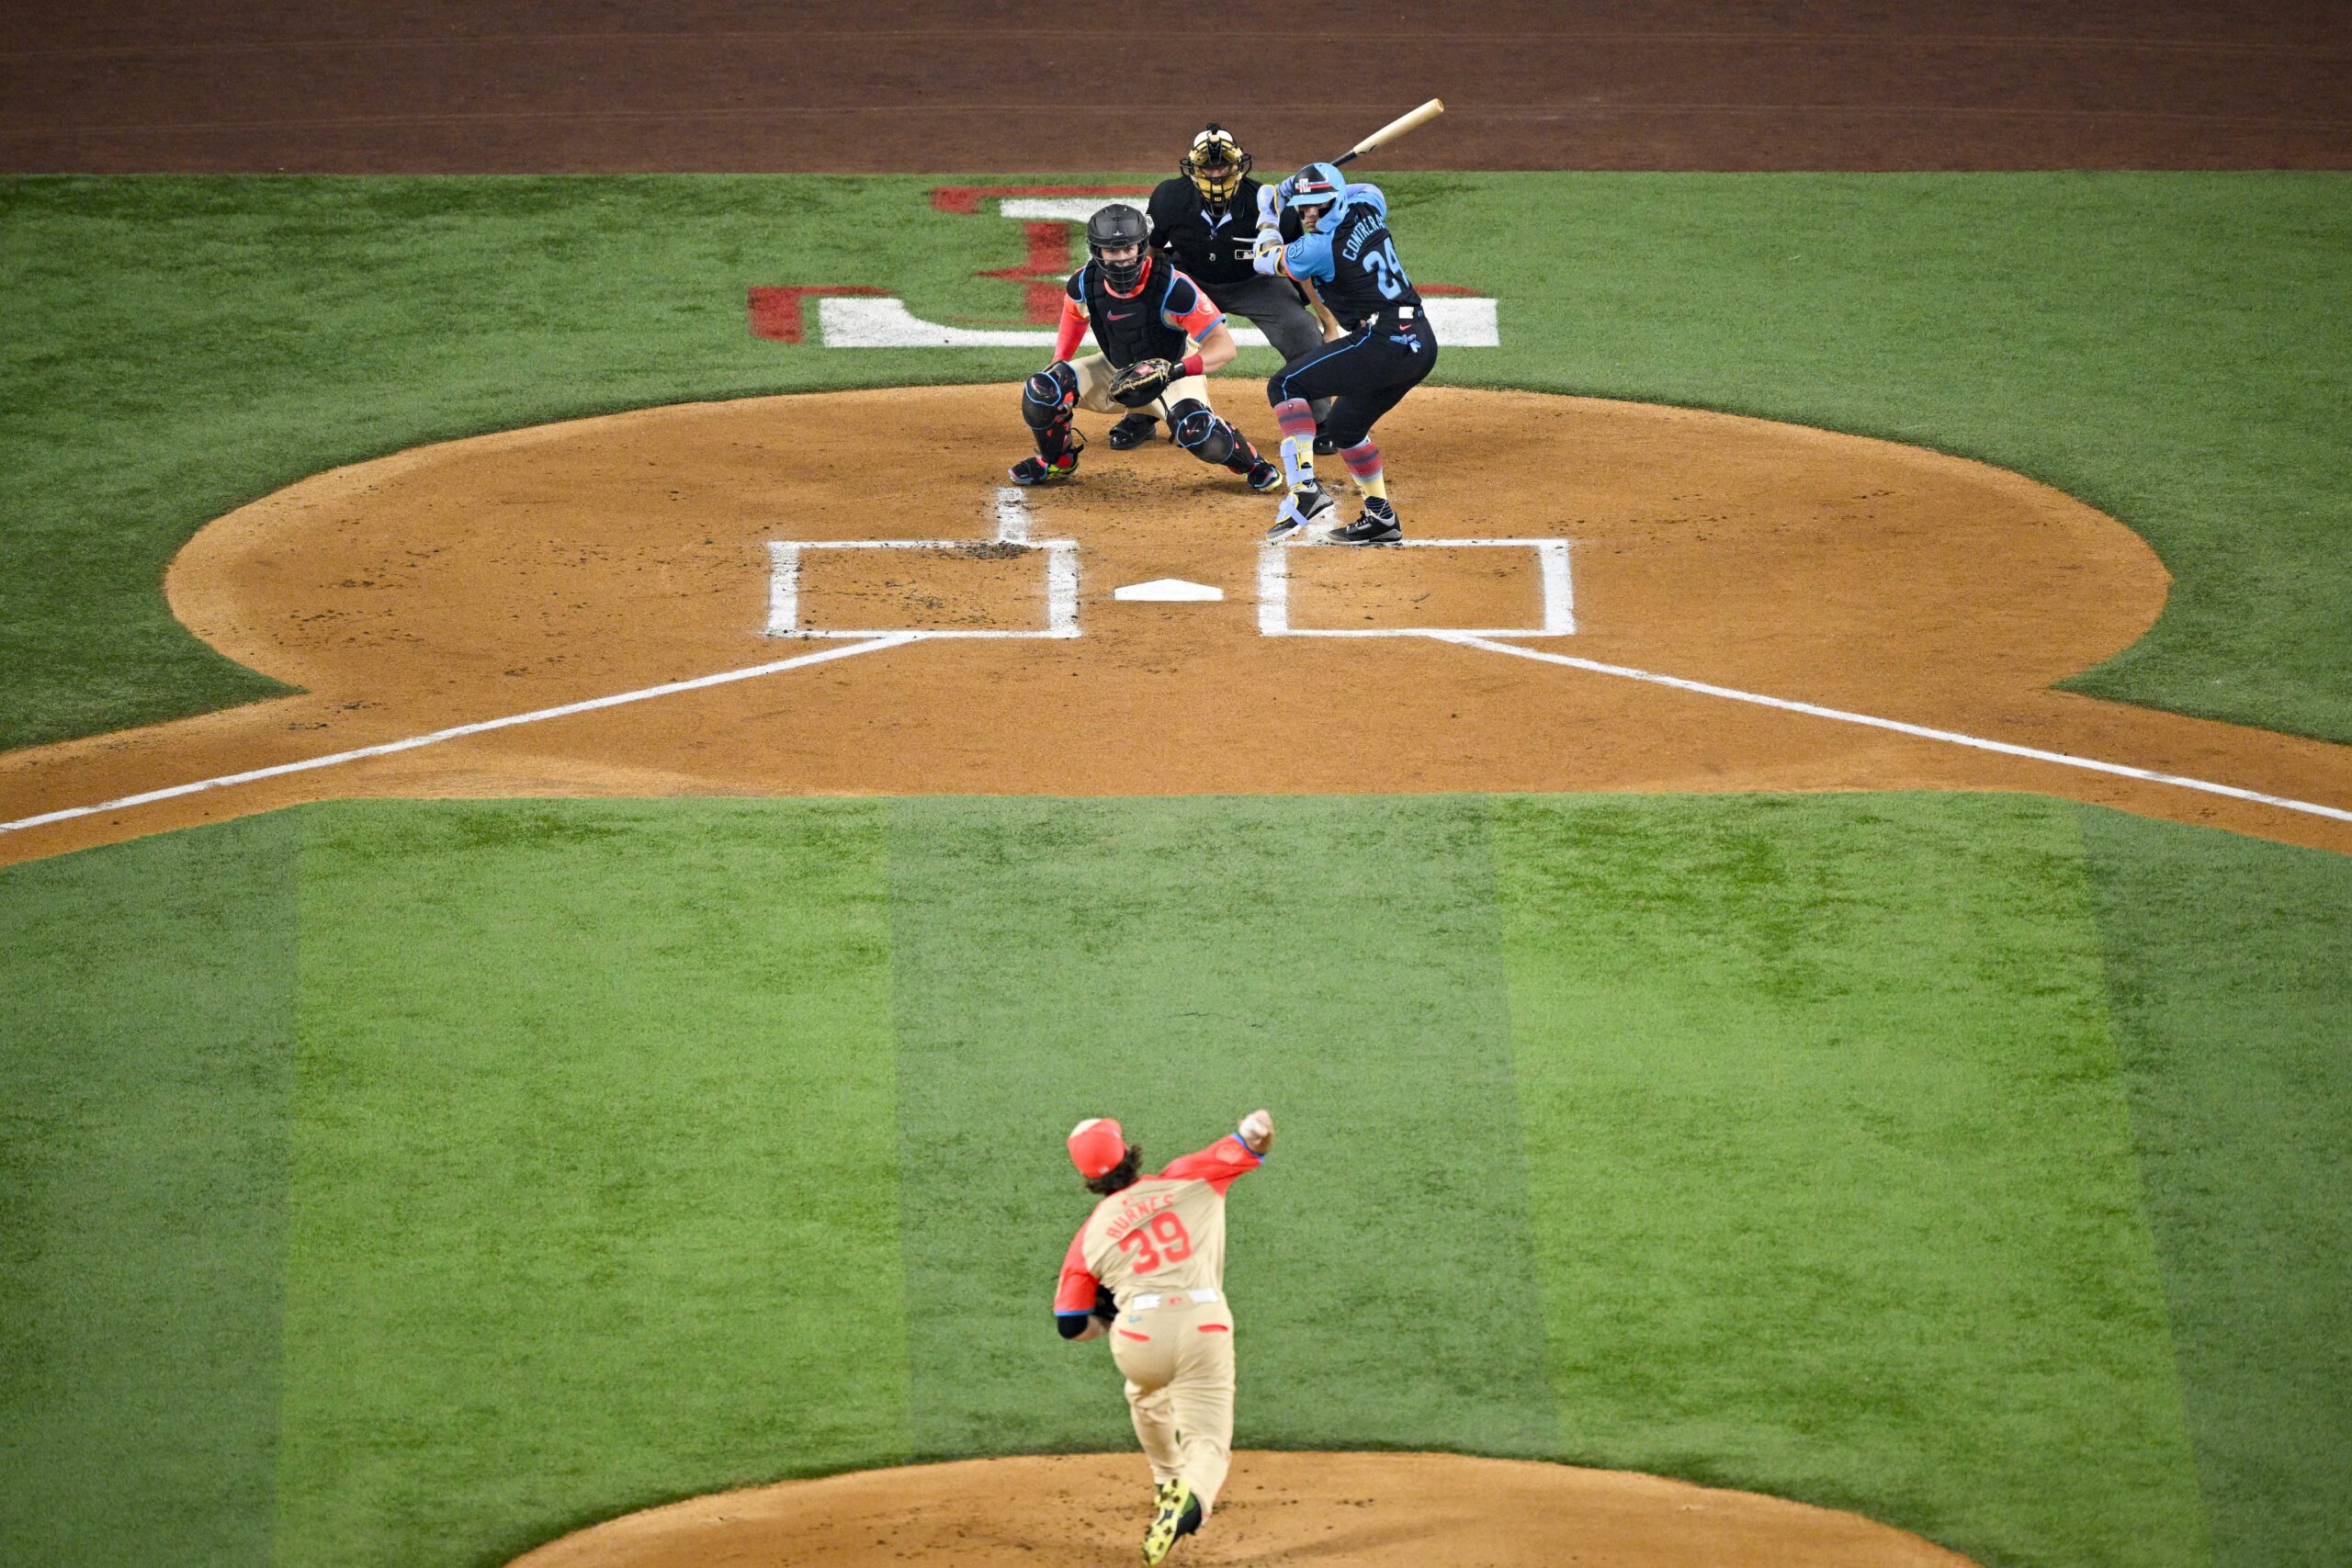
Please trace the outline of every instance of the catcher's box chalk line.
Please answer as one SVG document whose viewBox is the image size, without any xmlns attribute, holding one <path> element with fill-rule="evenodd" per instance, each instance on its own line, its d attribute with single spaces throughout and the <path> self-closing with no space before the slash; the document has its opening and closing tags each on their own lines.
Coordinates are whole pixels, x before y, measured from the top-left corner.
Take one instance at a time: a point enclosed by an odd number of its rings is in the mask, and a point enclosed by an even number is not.
<svg viewBox="0 0 2352 1568">
<path fill-rule="evenodd" d="M 1497 641 L 1474 633 L 1420 633 L 1438 640 L 1562 666 L 1973 749 L 2195 791 L 2352 823 L 2352 811 L 2160 772 L 1976 737 L 1575 657 Z"/>
</svg>

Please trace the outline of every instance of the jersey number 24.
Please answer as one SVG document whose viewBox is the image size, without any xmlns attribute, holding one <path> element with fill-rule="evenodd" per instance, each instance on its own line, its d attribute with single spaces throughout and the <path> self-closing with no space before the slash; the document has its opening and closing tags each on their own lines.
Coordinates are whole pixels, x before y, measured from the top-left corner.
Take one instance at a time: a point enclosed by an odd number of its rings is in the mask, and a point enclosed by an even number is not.
<svg viewBox="0 0 2352 1568">
<path fill-rule="evenodd" d="M 1393 239 L 1387 239 L 1377 251 L 1366 251 L 1363 264 L 1384 298 L 1393 299 L 1399 299 L 1409 283 L 1394 248 Z"/>
<path fill-rule="evenodd" d="M 1166 1262 L 1180 1261 L 1191 1256 L 1193 1246 L 1186 1228 L 1175 1213 L 1164 1212 L 1154 1216 L 1148 1224 L 1122 1235 L 1117 1246 L 1132 1253 L 1134 1268 L 1137 1273 L 1150 1273 Z"/>
</svg>

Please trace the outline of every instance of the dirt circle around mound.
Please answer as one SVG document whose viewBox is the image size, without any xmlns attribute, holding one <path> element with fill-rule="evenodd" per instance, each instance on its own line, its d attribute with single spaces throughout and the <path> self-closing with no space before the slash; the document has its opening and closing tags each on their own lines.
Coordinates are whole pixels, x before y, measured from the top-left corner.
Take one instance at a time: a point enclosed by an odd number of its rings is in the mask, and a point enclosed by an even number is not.
<svg viewBox="0 0 2352 1568">
<path fill-rule="evenodd" d="M 1915 446 L 1701 411 L 1532 393 L 1421 389 L 1378 432 L 1412 548 L 1261 547 L 1274 502 L 1163 442 L 1123 454 L 1095 438 L 1071 483 L 1012 491 L 1004 467 L 1028 448 L 1014 385 L 788 395 L 652 408 L 423 446 L 310 477 L 202 529 L 168 572 L 169 603 L 194 633 L 235 660 L 306 689 L 286 699 L 0 758 L 6 820 L 163 791 L 164 799 L 0 836 L 10 862 L 321 798 L 979 794 L 1095 795 L 1950 789 L 2032 790 L 2345 851 L 2352 831 L 2312 815 L 2018 755 L 2021 746 L 2326 803 L 2342 795 L 2348 749 L 2063 694 L 2052 684 L 2131 646 L 2163 609 L 2169 579 L 2143 539 L 2097 509 L 2015 473 Z M 1254 383 L 1217 386 L 1246 434 L 1271 434 Z M 1994 740 L 1971 746 L 1820 715 L 1823 708 Z M 1419 634 L 1477 630 L 1576 668 Z M 1173 580 L 1190 598 L 1136 599 L 1138 585 Z M 174 786 L 227 776 L 233 786 L 181 795 Z"/>
<path fill-rule="evenodd" d="M 1624 1568 L 1970 1568 L 1970 1560 L 1905 1532 L 1849 1513 L 1634 1473 L 1437 1453 L 1242 1452 L 1207 1530 L 1179 1544 L 1172 1564 L 1448 1565 L 1452 1568 L 1552 1568 L 1569 1563 Z M 1132 1563 L 1148 1514 L 1148 1472 L 1136 1455 L 1085 1455 L 997 1459 L 860 1472 L 707 1496 L 615 1519 L 545 1545 L 516 1560 L 512 1568 L 700 1568 L 712 1563 L 792 1563 L 797 1568 L 902 1568 L 931 1563 L 967 1568 Z"/>
</svg>

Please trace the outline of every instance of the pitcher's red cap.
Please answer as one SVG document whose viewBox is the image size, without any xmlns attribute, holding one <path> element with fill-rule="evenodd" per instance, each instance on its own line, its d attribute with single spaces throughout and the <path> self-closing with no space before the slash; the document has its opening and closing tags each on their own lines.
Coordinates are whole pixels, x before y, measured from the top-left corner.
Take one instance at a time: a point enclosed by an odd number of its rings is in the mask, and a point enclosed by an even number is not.
<svg viewBox="0 0 2352 1568">
<path fill-rule="evenodd" d="M 1125 1156 L 1126 1147 L 1122 1128 L 1116 1120 L 1102 1118 L 1091 1118 L 1079 1123 L 1069 1136 L 1068 1146 L 1073 1162 L 1082 1176 L 1091 1181 L 1115 1168 Z"/>
</svg>

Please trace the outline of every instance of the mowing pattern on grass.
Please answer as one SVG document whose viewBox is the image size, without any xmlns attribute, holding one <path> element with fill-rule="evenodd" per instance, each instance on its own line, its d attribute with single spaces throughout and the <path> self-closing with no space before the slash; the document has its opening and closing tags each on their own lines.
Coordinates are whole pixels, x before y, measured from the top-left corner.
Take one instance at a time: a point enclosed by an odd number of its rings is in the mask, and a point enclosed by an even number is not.
<svg viewBox="0 0 2352 1568">
<path fill-rule="evenodd" d="M 291 1076 L 299 818 L 288 813 L 143 842 L 136 852 L 66 857 L 0 873 L 0 1562 L 254 1564 L 270 1561 L 280 1378 L 288 1110 Z"/>
<path fill-rule="evenodd" d="M 2346 1064 L 2338 1030 L 2352 957 L 2343 862 L 2019 797 L 1855 797 L 361 804 L 318 807 L 0 871 L 0 1025 L 7 1028 L 0 1538 L 13 1561 L 487 1564 L 585 1519 L 733 1483 L 944 1454 L 1131 1443 L 1107 1360 L 1051 1333 L 1050 1271 L 1085 1205 L 1058 1145 L 1079 1115 L 1119 1113 L 1158 1156 L 1206 1141 L 1261 1100 L 1285 1120 L 1277 1157 L 1232 1196 L 1245 1443 L 1450 1447 L 1656 1468 L 1860 1508 L 2001 1564 L 2182 1564 L 2254 1562 L 2327 1560 L 2343 1529 Z"/>
<path fill-rule="evenodd" d="M 2102 507 L 2148 536 L 2179 580 L 2174 602 L 2152 637 L 2077 684 L 2100 694 L 2351 741 L 2352 554 L 2336 547 L 2352 513 L 2352 175 L 1701 175 L 1532 174 L 1386 176 L 1418 277 L 1469 285 L 1502 299 L 1503 346 L 1447 357 L 1440 379 L 1702 405 L 1918 443 L 2021 470 Z M 841 351 L 754 340 L 745 329 L 745 289 L 771 283 L 884 287 L 932 320 L 1016 317 L 1019 286 L 974 275 L 1019 260 L 1017 224 L 933 210 L 925 178 L 778 176 L 529 179 L 0 179 L 0 282 L 13 307 L 0 357 L 6 549 L 0 552 L 0 660 L 16 678 L 0 748 L 104 730 L 262 696 L 278 688 L 198 649 L 169 617 L 155 587 L 170 554 L 204 521 L 312 471 L 437 439 L 646 404 L 785 390 L 1012 378 L 1035 367 L 1026 350 Z M 1269 373 L 1272 355 L 1253 350 L 1237 375 Z"/>
<path fill-rule="evenodd" d="M 2086 808 L 2082 814 L 2120 1047 L 2179 1353 L 2191 1434 L 2211 1505 L 2217 1561 L 2250 1568 L 2352 1562 L 2352 859 L 2188 830 L 2145 833 L 2137 818 Z"/>
</svg>

